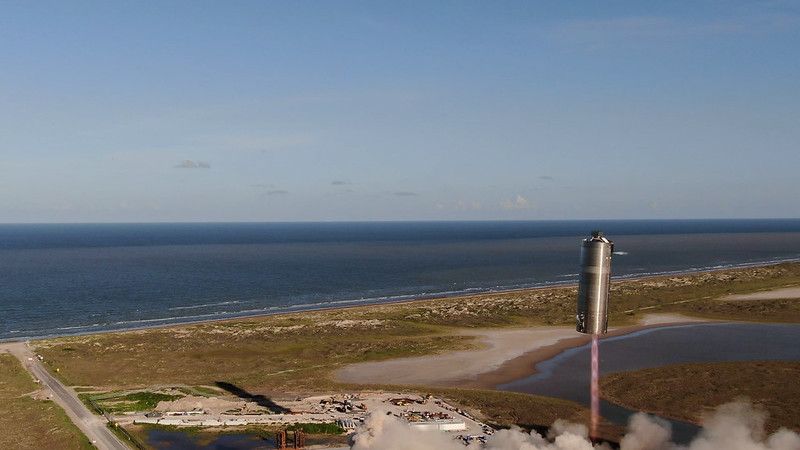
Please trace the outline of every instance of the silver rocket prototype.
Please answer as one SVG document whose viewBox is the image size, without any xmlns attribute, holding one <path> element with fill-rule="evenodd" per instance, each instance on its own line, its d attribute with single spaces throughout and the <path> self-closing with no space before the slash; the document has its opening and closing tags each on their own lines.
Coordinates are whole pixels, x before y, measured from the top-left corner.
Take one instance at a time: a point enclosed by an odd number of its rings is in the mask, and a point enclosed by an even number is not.
<svg viewBox="0 0 800 450">
<path fill-rule="evenodd" d="M 599 231 L 594 231 L 591 236 L 582 241 L 580 261 L 581 265 L 577 303 L 576 326 L 577 331 L 586 334 L 598 335 L 607 333 L 608 319 L 607 315 L 611 270 L 611 262 L 614 244 Z"/>
</svg>

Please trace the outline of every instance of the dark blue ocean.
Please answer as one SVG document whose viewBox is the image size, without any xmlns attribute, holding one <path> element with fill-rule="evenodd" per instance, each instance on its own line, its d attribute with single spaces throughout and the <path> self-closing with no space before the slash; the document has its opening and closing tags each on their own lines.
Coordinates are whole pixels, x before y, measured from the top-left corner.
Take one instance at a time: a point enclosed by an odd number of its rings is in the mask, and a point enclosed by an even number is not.
<svg viewBox="0 0 800 450">
<path fill-rule="evenodd" d="M 0 225 L 0 340 L 88 332 L 288 311 L 537 286 L 575 281 L 580 240 L 594 229 L 603 229 L 615 242 L 614 275 L 620 277 L 699 270 L 800 259 L 800 219 L 779 220 L 469 222 L 145 224 L 42 224 Z"/>
</svg>

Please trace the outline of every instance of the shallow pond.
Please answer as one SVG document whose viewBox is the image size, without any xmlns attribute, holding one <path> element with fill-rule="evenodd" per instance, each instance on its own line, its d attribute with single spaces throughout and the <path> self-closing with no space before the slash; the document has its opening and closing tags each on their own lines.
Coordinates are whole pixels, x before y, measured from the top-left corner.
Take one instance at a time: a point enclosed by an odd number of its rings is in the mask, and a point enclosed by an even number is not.
<svg viewBox="0 0 800 450">
<path fill-rule="evenodd" d="M 275 441 L 270 434 L 266 437 L 256 432 L 247 432 L 216 434 L 190 431 L 178 429 L 164 429 L 153 427 L 145 432 L 147 445 L 155 449 L 162 450 L 192 450 L 196 449 L 207 450 L 238 450 L 275 449 Z M 311 435 L 306 438 L 306 445 L 336 445 L 337 438 L 323 437 Z M 350 447 L 341 446 L 329 450 L 344 450 Z"/>
<path fill-rule="evenodd" d="M 601 375 L 681 363 L 757 360 L 800 360 L 800 325 L 784 324 L 742 324 L 718 323 L 713 324 L 689 325 L 653 328 L 621 336 L 606 338 L 600 341 Z M 536 366 L 537 374 L 497 387 L 502 390 L 537 394 L 558 397 L 589 405 L 590 349 L 588 344 L 583 346 L 570 349 Z M 602 401 L 601 413 L 607 420 L 624 425 L 633 411 Z M 672 421 L 674 440 L 687 443 L 698 432 L 698 427 L 684 422 Z"/>
<path fill-rule="evenodd" d="M 211 435 L 203 433 L 192 433 L 176 430 L 165 430 L 154 428 L 147 432 L 147 444 L 155 449 L 186 450 L 194 449 L 209 450 L 234 450 L 275 449 L 274 440 L 264 438 L 255 434 L 245 433 Z"/>
</svg>

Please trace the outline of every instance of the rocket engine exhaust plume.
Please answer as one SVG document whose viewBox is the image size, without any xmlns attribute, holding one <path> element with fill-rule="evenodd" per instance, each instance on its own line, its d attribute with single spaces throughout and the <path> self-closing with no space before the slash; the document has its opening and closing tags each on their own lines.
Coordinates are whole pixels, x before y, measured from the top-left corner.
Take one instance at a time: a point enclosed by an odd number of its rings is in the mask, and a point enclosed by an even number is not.
<svg viewBox="0 0 800 450">
<path fill-rule="evenodd" d="M 591 402 L 590 406 L 591 410 L 590 436 L 593 438 L 597 438 L 597 434 L 600 417 L 600 408 L 599 369 L 599 362 L 598 335 L 592 335 L 591 360 L 591 384 L 590 388 Z"/>
</svg>

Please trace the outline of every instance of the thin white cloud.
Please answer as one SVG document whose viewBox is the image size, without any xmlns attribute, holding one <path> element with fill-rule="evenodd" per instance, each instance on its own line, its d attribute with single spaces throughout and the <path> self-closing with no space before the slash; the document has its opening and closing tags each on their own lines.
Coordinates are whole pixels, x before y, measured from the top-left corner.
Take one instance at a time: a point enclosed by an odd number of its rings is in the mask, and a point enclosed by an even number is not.
<svg viewBox="0 0 800 450">
<path fill-rule="evenodd" d="M 504 209 L 509 210 L 523 210 L 530 209 L 532 206 L 531 202 L 525 197 L 518 193 L 515 198 L 502 201 L 500 206 Z"/>
<path fill-rule="evenodd" d="M 474 211 L 481 210 L 483 205 L 480 201 L 465 201 L 461 200 L 456 203 L 456 209 L 460 211 Z"/>
<path fill-rule="evenodd" d="M 187 160 L 183 160 L 178 164 L 174 166 L 174 168 L 187 169 L 206 169 L 210 168 L 210 164 L 206 162 L 201 161 Z"/>
<path fill-rule="evenodd" d="M 415 192 L 407 191 L 397 191 L 392 193 L 394 194 L 392 195 L 403 197 L 418 196 L 419 194 Z"/>
<path fill-rule="evenodd" d="M 435 203 L 434 206 L 437 210 L 446 211 L 466 212 L 471 211 L 479 211 L 483 209 L 483 203 L 477 200 L 459 200 L 452 202 L 445 202 L 447 203 L 439 202 Z"/>
</svg>

